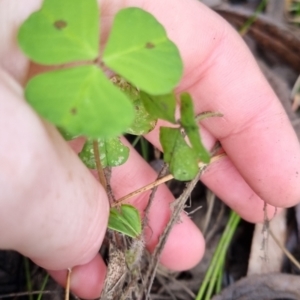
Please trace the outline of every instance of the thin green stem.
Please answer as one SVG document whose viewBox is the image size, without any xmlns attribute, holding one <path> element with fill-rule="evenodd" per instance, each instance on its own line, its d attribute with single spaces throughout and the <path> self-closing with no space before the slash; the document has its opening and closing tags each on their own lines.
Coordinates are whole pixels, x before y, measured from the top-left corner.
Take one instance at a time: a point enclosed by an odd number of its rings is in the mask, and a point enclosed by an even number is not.
<svg viewBox="0 0 300 300">
<path fill-rule="evenodd" d="M 28 296 L 29 300 L 33 300 L 33 295 L 31 294 L 32 290 L 32 285 L 30 272 L 29 259 L 26 257 L 24 257 L 24 265 L 26 281 L 26 284 L 28 292 Z"/>
<path fill-rule="evenodd" d="M 240 218 L 235 212 L 231 211 L 229 219 L 221 238 L 219 242 L 203 281 L 195 300 L 203 300 L 204 295 L 205 293 L 205 300 L 209 300 L 210 299 L 217 281 L 220 270 L 224 264 L 226 253 L 230 243 L 233 235 L 240 220 Z"/>
<path fill-rule="evenodd" d="M 225 259 L 223 259 L 222 262 L 218 275 L 217 281 L 216 283 L 216 287 L 215 291 L 217 294 L 221 292 L 222 287 L 222 283 L 223 275 L 224 271 Z"/>
<path fill-rule="evenodd" d="M 224 232 L 221 239 L 222 239 L 220 243 L 221 244 L 220 251 L 220 256 L 216 261 L 215 267 L 213 271 L 211 279 L 209 283 L 209 287 L 206 296 L 206 300 L 210 300 L 213 293 L 214 288 L 217 284 L 218 274 L 225 260 L 227 250 L 229 246 L 233 235 L 236 229 L 236 227 L 240 219 L 234 212 L 231 212 L 230 218 L 228 223 L 227 232 Z"/>
<path fill-rule="evenodd" d="M 41 300 L 43 295 L 43 292 L 45 288 L 49 278 L 49 274 L 47 273 L 43 281 L 41 286 L 40 293 L 38 295 L 37 300 Z"/>
<path fill-rule="evenodd" d="M 148 161 L 149 155 L 149 144 L 147 140 L 143 137 L 142 137 L 140 141 L 141 145 L 141 149 L 142 155 L 144 159 L 144 160 Z"/>
<path fill-rule="evenodd" d="M 140 136 L 136 136 L 133 142 L 132 143 L 132 147 L 135 147 L 139 141 L 142 137 L 141 134 Z"/>
<path fill-rule="evenodd" d="M 263 11 L 266 6 L 268 2 L 268 0 L 262 0 L 256 9 L 253 15 L 249 18 L 248 19 L 242 26 L 239 30 L 240 35 L 242 35 L 242 36 L 246 34 L 251 26 L 256 20 L 259 14 Z"/>
</svg>

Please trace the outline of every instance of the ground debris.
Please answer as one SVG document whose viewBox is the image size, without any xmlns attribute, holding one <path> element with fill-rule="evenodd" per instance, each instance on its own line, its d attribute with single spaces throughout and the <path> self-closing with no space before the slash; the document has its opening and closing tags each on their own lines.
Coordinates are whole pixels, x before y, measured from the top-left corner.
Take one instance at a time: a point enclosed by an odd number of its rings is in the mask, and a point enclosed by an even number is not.
<svg viewBox="0 0 300 300">
<path fill-rule="evenodd" d="M 291 275 L 287 274 L 279 274 L 273 274 L 255 275 L 249 276 L 238 281 L 222 291 L 220 295 L 215 296 L 210 300 L 253 300 L 262 299 L 266 300 L 279 299 L 283 299 L 300 300 L 300 276 Z"/>
<path fill-rule="evenodd" d="M 125 254 L 120 250 L 117 247 L 112 241 L 109 247 L 109 262 L 107 274 L 104 287 L 100 299 L 103 300 L 111 300 L 115 299 L 115 296 L 119 294 L 120 289 L 122 289 L 123 283 L 126 273 L 126 269 Z"/>
</svg>

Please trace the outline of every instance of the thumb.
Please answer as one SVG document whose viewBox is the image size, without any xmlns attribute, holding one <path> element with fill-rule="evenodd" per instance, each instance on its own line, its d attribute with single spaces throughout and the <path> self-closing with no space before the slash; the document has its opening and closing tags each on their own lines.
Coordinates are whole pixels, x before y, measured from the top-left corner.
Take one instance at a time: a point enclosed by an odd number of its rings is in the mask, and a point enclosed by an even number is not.
<svg viewBox="0 0 300 300">
<path fill-rule="evenodd" d="M 103 189 L 81 162 L 61 137 L 55 128 L 41 120 L 23 100 L 21 87 L 0 68 L 0 163 L 1 167 L 0 180 L 0 248 L 15 250 L 30 258 L 39 265 L 50 270 L 58 270 L 87 263 L 96 255 L 105 234 L 109 210 L 107 197 Z"/>
</svg>

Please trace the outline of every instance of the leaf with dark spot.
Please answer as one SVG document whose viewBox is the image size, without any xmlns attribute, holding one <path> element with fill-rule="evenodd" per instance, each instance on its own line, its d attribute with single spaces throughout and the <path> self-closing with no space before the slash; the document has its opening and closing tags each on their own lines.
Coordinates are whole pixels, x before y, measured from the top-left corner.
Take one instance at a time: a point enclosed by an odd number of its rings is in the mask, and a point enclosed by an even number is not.
<svg viewBox="0 0 300 300">
<path fill-rule="evenodd" d="M 155 45 L 153 43 L 149 42 L 148 43 L 147 42 L 145 46 L 147 49 L 151 49 L 155 47 Z"/>
<path fill-rule="evenodd" d="M 55 27 L 60 30 L 66 27 L 67 26 L 67 22 L 66 22 L 63 20 L 57 20 L 59 21 L 55 21 L 54 24 Z"/>
<path fill-rule="evenodd" d="M 130 7 L 119 11 L 116 15 L 112 26 L 110 35 L 103 53 L 103 62 L 111 69 L 141 90 L 153 95 L 160 95 L 170 93 L 179 82 L 183 71 L 183 66 L 178 49 L 174 43 L 169 39 L 163 26 L 151 14 L 136 7 Z"/>
<path fill-rule="evenodd" d="M 75 107 L 71 109 L 70 112 L 72 115 L 76 115 L 77 113 L 77 109 Z"/>
<path fill-rule="evenodd" d="M 27 84 L 25 91 L 25 96 L 28 102 L 40 115 L 57 126 L 63 128 L 72 135 L 84 135 L 93 138 L 101 138 L 113 137 L 122 133 L 132 124 L 134 117 L 134 110 L 133 105 L 125 94 L 115 87 L 98 67 L 89 65 L 64 69 L 43 73 L 32 78 Z"/>
<path fill-rule="evenodd" d="M 21 26 L 18 33 L 18 42 L 20 47 L 29 58 L 33 61 L 40 64 L 46 65 L 67 63 L 82 60 L 93 60 L 99 55 L 99 12 L 98 5 L 96 0 L 44 0 L 41 8 L 29 16 Z"/>
</svg>

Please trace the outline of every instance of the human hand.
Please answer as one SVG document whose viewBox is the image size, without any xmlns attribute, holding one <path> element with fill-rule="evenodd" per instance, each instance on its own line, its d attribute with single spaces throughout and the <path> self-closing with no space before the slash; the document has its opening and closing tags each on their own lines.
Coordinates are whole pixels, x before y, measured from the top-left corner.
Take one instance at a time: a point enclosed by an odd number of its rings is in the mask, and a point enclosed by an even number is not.
<svg viewBox="0 0 300 300">
<path fill-rule="evenodd" d="M 210 110 L 223 112 L 224 117 L 208 119 L 202 122 L 202 135 L 206 147 L 210 148 L 219 139 L 228 156 L 208 169 L 202 179 L 213 191 L 244 218 L 253 222 L 263 221 L 263 199 L 272 205 L 281 207 L 295 204 L 300 198 L 299 170 L 300 166 L 300 150 L 296 137 L 278 100 L 261 74 L 254 60 L 242 41 L 226 22 L 197 1 L 166 0 L 162 2 L 141 0 L 121 1 L 103 1 L 101 9 L 103 36 L 107 35 L 114 14 L 124 5 L 141 7 L 154 14 L 166 28 L 169 36 L 178 46 L 185 64 L 185 75 L 177 91 L 187 91 L 192 94 L 197 112 Z M 15 0 L 0 0 L 0 64 L 2 68 L 0 75 L 0 123 L 1 127 L 0 162 L 2 169 L 0 177 L 0 224 L 1 236 L 0 247 L 14 249 L 31 258 L 38 264 L 50 270 L 53 277 L 62 283 L 65 279 L 65 272 L 60 270 L 74 266 L 71 283 L 73 291 L 83 298 L 93 298 L 99 295 L 105 274 L 105 265 L 97 253 L 105 232 L 108 214 L 108 203 L 104 191 L 71 151 L 52 126 L 40 120 L 22 98 L 21 87 L 28 76 L 28 62 L 17 47 L 15 38 L 16 30 L 26 17 L 40 6 L 41 0 L 32 0 L 25 3 Z M 171 269 L 180 270 L 190 268 L 200 260 L 204 251 L 204 240 L 199 231 L 187 217 L 183 215 L 182 222 L 174 227 L 160 261 Z M 132 150 L 128 163 L 113 170 L 112 185 L 118 198 L 154 180 L 157 174 Z M 157 200 L 149 216 L 153 233 L 147 240 L 147 247 L 152 251 L 170 215 L 169 205 L 173 198 L 165 186 L 161 186 L 156 194 Z M 132 200 L 139 209 L 145 208 L 148 194 L 144 194 Z M 158 132 L 154 131 L 146 137 L 159 148 Z"/>
</svg>

